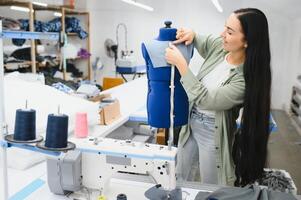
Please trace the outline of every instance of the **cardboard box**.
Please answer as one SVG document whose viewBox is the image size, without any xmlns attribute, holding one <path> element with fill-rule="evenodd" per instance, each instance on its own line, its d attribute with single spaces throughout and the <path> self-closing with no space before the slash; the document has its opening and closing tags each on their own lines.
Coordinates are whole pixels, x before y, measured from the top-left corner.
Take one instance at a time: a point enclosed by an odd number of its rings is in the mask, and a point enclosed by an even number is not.
<svg viewBox="0 0 301 200">
<path fill-rule="evenodd" d="M 164 128 L 159 128 L 157 133 L 156 136 L 156 143 L 162 145 L 166 145 L 166 132 Z"/>
<path fill-rule="evenodd" d="M 95 97 L 94 97 L 92 101 L 97 102 L 99 101 L 101 106 L 101 104 L 103 104 L 99 111 L 99 124 L 102 125 L 108 125 L 115 121 L 116 120 L 121 117 L 120 108 L 120 104 L 118 99 L 114 99 L 114 101 L 112 102 L 107 103 L 103 103 L 103 101 L 106 97 L 106 99 L 111 98 L 111 95 L 109 94 L 102 94 Z"/>
<path fill-rule="evenodd" d="M 94 97 L 91 97 L 87 100 L 94 102 L 100 102 L 103 98 L 110 97 L 110 94 L 102 94 L 98 95 Z"/>
</svg>

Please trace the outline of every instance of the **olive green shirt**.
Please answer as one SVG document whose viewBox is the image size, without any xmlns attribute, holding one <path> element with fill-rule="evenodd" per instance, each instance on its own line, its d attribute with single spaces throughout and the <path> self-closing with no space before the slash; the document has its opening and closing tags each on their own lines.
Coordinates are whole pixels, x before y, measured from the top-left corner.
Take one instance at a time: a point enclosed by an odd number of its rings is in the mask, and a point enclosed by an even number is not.
<svg viewBox="0 0 301 200">
<path fill-rule="evenodd" d="M 233 185 L 235 180 L 234 165 L 231 153 L 234 139 L 234 135 L 236 128 L 236 120 L 239 115 L 239 111 L 242 106 L 245 88 L 245 82 L 243 74 L 243 64 L 242 64 L 231 70 L 228 79 L 219 87 L 215 90 L 209 92 L 200 80 L 205 76 L 220 63 L 223 61 L 228 52 L 223 49 L 222 44 L 222 38 L 215 38 L 210 35 L 208 36 L 204 36 L 196 35 L 194 42 L 195 47 L 199 53 L 205 60 L 196 76 L 189 69 L 185 75 L 181 77 L 181 82 L 188 96 L 189 102 L 189 113 L 194 105 L 202 105 L 202 109 L 212 110 L 216 112 L 215 119 L 215 129 L 216 161 L 216 165 L 218 173 L 218 184 L 229 185 Z M 190 125 L 182 126 L 179 137 L 179 151 L 184 146 L 190 135 Z"/>
</svg>

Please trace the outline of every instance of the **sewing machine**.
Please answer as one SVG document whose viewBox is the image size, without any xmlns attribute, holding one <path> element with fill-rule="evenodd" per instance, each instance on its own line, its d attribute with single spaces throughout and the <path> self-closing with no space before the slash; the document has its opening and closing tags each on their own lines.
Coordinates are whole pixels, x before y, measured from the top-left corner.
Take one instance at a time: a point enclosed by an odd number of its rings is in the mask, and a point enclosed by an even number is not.
<svg viewBox="0 0 301 200">
<path fill-rule="evenodd" d="M 78 170 L 71 171 L 80 167 L 81 167 L 82 185 L 85 187 L 98 190 L 104 192 L 109 184 L 110 178 L 117 173 L 130 173 L 138 175 L 151 177 L 155 184 L 160 184 L 166 190 L 173 190 L 176 186 L 176 178 L 175 171 L 177 148 L 173 148 L 169 151 L 167 146 L 163 146 L 154 144 L 149 144 L 138 142 L 134 142 L 127 140 L 118 140 L 106 138 L 97 139 L 95 138 L 89 138 L 81 139 L 73 138 L 72 141 L 76 143 L 81 153 L 81 162 L 78 161 L 78 153 L 73 164 L 78 165 L 76 166 L 70 167 L 70 158 L 68 162 L 69 162 L 68 173 L 57 173 L 57 168 L 49 166 L 48 169 L 48 183 L 51 191 L 56 194 L 63 194 L 67 191 L 74 191 L 78 190 L 78 181 L 71 178 L 74 177 L 78 177 L 80 174 L 73 174 L 74 172 L 78 173 Z M 48 158 L 47 163 L 52 163 L 52 165 L 65 162 L 60 158 Z M 76 187 L 72 187 L 69 185 L 63 183 L 71 183 L 75 183 Z M 61 190 L 53 189 L 62 186 Z M 64 172 L 64 167 L 62 166 L 60 171 Z"/>
</svg>

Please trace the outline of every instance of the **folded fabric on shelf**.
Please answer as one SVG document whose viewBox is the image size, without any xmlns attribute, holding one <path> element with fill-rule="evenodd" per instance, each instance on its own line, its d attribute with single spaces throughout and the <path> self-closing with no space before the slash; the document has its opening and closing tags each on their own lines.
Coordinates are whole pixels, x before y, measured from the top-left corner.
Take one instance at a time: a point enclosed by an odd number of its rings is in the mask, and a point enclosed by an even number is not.
<svg viewBox="0 0 301 200">
<path fill-rule="evenodd" d="M 29 66 L 31 65 L 27 64 L 27 65 L 23 63 L 10 63 L 9 65 L 5 66 L 5 73 L 15 72 L 17 71 L 21 73 L 28 73 L 32 71 L 30 67 Z"/>
<path fill-rule="evenodd" d="M 71 32 L 77 33 L 78 37 L 82 39 L 84 39 L 88 37 L 88 33 L 82 29 L 82 27 L 80 25 L 80 20 L 74 17 L 67 17 L 65 18 L 66 28 L 66 33 L 73 33 Z"/>
<path fill-rule="evenodd" d="M 14 38 L 13 40 L 12 38 L 12 43 L 15 45 L 21 47 L 19 46 L 23 46 L 23 45 L 26 41 L 26 39 L 18 39 Z"/>
<path fill-rule="evenodd" d="M 21 48 L 14 51 L 11 55 L 11 57 L 13 57 L 20 60 L 31 61 L 31 48 L 29 47 L 25 47 L 27 48 Z M 39 62 L 43 62 L 44 60 L 44 58 L 42 56 L 36 55 L 36 61 Z"/>
<path fill-rule="evenodd" d="M 20 30 L 21 28 L 21 26 L 20 22 L 11 18 L 4 17 L 0 16 L 0 20 L 2 21 L 2 26 L 4 30 Z"/>
<path fill-rule="evenodd" d="M 13 57 L 9 56 L 6 55 L 4 59 L 4 64 L 12 63 L 16 63 L 19 62 L 20 63 L 25 61 L 23 60 L 17 59 Z"/>
<path fill-rule="evenodd" d="M 10 55 L 15 51 L 18 49 L 19 49 L 21 48 L 14 45 L 4 45 L 3 48 L 3 52 L 8 55 Z M 37 45 L 37 53 L 40 54 L 45 52 L 45 46 L 43 45 Z M 31 47 L 30 45 L 23 45 L 22 48 L 26 48 Z"/>
<path fill-rule="evenodd" d="M 71 72 L 73 77 L 77 77 L 78 78 L 83 76 L 83 72 L 82 72 L 77 68 L 76 67 L 73 63 L 69 62 L 67 62 L 67 72 Z"/>
<path fill-rule="evenodd" d="M 89 58 L 91 55 L 91 53 L 87 52 L 89 51 L 83 48 L 80 48 L 80 49 L 77 54 L 77 56 L 79 56 L 81 58 Z"/>
<path fill-rule="evenodd" d="M 36 20 L 34 22 L 34 30 L 37 32 L 60 32 L 62 28 L 61 18 L 55 18 L 47 22 L 44 22 Z M 74 17 L 65 17 L 66 31 L 66 33 L 77 33 L 78 37 L 82 39 L 84 39 L 88 37 L 88 32 L 84 31 L 80 25 L 80 20 Z M 25 31 L 29 31 L 29 20 L 27 19 L 19 19 L 18 21 L 20 29 L 24 30 Z M 13 43 L 17 46 L 21 46 L 25 43 L 26 39 L 12 39 Z"/>
</svg>

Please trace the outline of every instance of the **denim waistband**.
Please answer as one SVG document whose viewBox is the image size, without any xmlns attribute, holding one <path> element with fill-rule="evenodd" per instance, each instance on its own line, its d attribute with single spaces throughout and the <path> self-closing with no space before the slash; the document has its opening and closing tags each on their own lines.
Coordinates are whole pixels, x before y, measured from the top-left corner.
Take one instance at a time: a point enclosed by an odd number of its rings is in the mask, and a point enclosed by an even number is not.
<svg viewBox="0 0 301 200">
<path fill-rule="evenodd" d="M 197 109 L 193 108 L 191 112 L 191 117 L 194 117 L 199 119 L 211 121 L 215 121 L 215 118 L 212 117 L 207 115 L 208 114 L 203 113 L 198 111 Z"/>
</svg>

